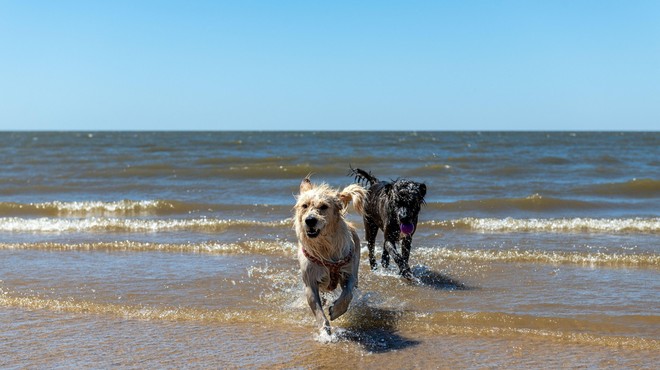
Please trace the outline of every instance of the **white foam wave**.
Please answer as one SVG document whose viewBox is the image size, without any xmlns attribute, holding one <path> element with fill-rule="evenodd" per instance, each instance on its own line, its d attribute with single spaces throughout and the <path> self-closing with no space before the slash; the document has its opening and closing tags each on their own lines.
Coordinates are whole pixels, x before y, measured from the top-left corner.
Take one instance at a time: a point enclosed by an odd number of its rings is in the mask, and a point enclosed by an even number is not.
<svg viewBox="0 0 660 370">
<path fill-rule="evenodd" d="M 180 212 L 186 212 L 192 209 L 194 205 L 190 205 L 181 202 L 164 200 L 121 200 L 119 201 L 57 201 L 37 203 L 26 203 L 0 202 L 0 213 L 8 215 L 61 216 L 91 216 L 95 215 L 100 216 L 145 216 L 164 213 L 169 214 Z"/>
<path fill-rule="evenodd" d="M 431 221 L 423 222 L 422 225 L 450 229 L 464 229 L 481 232 L 545 232 L 568 233 L 588 232 L 611 233 L 660 233 L 660 218 L 628 218 L 624 219 L 612 218 L 601 219 L 585 218 L 541 219 L 521 219 L 507 218 L 503 219 L 487 218 L 464 218 L 448 221 Z"/>
<path fill-rule="evenodd" d="M 81 243 L 68 244 L 62 243 L 45 242 L 33 243 L 0 243 L 0 250 L 4 249 L 9 250 L 27 250 L 31 249 L 38 250 L 67 251 L 71 250 L 92 251 L 124 251 L 128 252 L 151 251 L 165 252 L 188 253 L 229 254 L 248 254 L 252 253 L 265 254 L 278 254 L 295 255 L 297 246 L 290 242 L 275 240 L 252 240 L 233 243 L 207 242 L 197 244 L 193 243 L 159 243 L 139 242 L 126 240 L 127 241 Z"/>
<path fill-rule="evenodd" d="M 233 226 L 251 226 L 276 227 L 290 225 L 290 219 L 280 221 L 268 222 L 249 220 L 215 219 L 206 218 L 188 219 L 140 219 L 106 218 L 65 219 L 61 218 L 38 218 L 30 219 L 11 217 L 9 218 L 0 218 L 0 231 L 15 232 L 151 232 L 181 230 L 210 231 L 222 231 Z"/>
<path fill-rule="evenodd" d="M 290 218 L 273 221 L 264 221 L 241 219 L 196 218 L 184 219 L 123 218 L 119 217 L 55 218 L 45 217 L 35 218 L 5 217 L 0 219 L 0 231 L 13 232 L 150 232 L 184 230 L 218 232 L 233 227 L 279 227 L 290 228 L 293 222 Z M 449 221 L 431 221 L 421 222 L 419 226 L 452 230 L 463 230 L 486 233 L 509 232 L 595 233 L 660 233 L 660 218 L 597 219 L 589 218 L 554 219 L 527 219 L 463 218 Z"/>
<path fill-rule="evenodd" d="M 418 259 L 433 261 L 440 259 L 455 260 L 473 260 L 482 261 L 515 262 L 558 264 L 621 266 L 649 267 L 656 268 L 660 266 L 660 255 L 654 254 L 637 254 L 605 253 L 599 252 L 591 253 L 533 250 L 529 251 L 521 250 L 475 250 L 440 248 L 419 248 L 413 252 Z"/>
<path fill-rule="evenodd" d="M 66 202 L 57 201 L 35 204 L 36 208 L 55 208 L 61 211 L 76 212 L 104 211 L 109 212 L 119 212 L 129 210 L 142 210 L 146 211 L 163 207 L 174 207 L 163 200 L 138 200 L 140 201 L 125 200 L 112 202 L 94 201 Z"/>
</svg>

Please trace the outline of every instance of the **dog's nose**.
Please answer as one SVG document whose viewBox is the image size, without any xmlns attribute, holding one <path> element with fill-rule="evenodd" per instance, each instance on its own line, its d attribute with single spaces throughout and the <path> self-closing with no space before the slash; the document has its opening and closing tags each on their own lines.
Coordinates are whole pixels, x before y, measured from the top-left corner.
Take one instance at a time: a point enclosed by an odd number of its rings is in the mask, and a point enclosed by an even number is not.
<svg viewBox="0 0 660 370">
<path fill-rule="evenodd" d="M 305 220 L 305 224 L 309 227 L 313 227 L 317 224 L 317 220 L 316 218 L 312 216 L 308 216 Z"/>
</svg>

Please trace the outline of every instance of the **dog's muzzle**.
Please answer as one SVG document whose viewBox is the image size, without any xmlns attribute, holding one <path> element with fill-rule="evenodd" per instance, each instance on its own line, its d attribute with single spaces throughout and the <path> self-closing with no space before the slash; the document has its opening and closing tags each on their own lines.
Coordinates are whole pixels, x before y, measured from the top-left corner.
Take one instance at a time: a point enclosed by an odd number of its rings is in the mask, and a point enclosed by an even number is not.
<svg viewBox="0 0 660 370">
<path fill-rule="evenodd" d="M 409 215 L 413 213 L 407 209 L 403 207 L 397 210 L 397 215 L 399 220 L 400 230 L 402 234 L 408 235 L 413 234 L 415 227 Z"/>
<path fill-rule="evenodd" d="M 317 223 L 318 221 L 315 217 L 311 216 L 308 216 L 305 220 L 306 228 L 306 234 L 309 238 L 313 238 L 317 237 L 320 233 L 320 229 L 316 228 Z"/>
</svg>

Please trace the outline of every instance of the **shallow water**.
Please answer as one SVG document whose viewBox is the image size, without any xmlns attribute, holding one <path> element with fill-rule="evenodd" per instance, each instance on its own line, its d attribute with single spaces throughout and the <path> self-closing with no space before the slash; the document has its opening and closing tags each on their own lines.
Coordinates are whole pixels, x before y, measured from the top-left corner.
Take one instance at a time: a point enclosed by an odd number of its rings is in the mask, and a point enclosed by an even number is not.
<svg viewBox="0 0 660 370">
<path fill-rule="evenodd" d="M 654 368 L 660 359 L 660 137 L 658 133 L 245 133 L 0 133 L 3 173 L 0 182 L 0 318 L 0 368 L 47 367 L 147 367 L 304 368 L 346 366 L 365 368 L 520 368 L 541 367 Z M 363 244 L 359 288 L 347 314 L 333 322 L 333 336 L 320 335 L 302 294 L 291 215 L 295 192 L 305 174 L 338 187 L 350 184 L 349 164 L 367 169 L 382 179 L 407 177 L 426 182 L 429 190 L 414 240 L 411 261 L 418 284 L 399 279 L 394 268 L 369 271 Z M 353 212 L 348 218 L 360 228 L 362 222 Z"/>
</svg>

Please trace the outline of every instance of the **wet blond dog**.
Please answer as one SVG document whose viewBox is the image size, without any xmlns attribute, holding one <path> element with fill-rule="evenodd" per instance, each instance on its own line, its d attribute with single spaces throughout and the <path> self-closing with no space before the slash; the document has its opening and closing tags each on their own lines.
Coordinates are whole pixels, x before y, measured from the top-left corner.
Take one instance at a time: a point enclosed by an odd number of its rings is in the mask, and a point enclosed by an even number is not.
<svg viewBox="0 0 660 370">
<path fill-rule="evenodd" d="M 327 334 L 331 333 L 329 321 L 323 309 L 323 302 L 319 293 L 333 291 L 341 285 L 341 294 L 328 308 L 330 320 L 334 320 L 346 312 L 353 297 L 353 288 L 357 287 L 360 252 L 360 241 L 355 228 L 345 218 L 348 204 L 352 201 L 355 208 L 361 213 L 367 190 L 356 184 L 352 184 L 340 191 L 334 189 L 325 184 L 313 184 L 308 175 L 300 184 L 300 191 L 296 198 L 294 222 L 299 245 L 298 255 L 307 301 L 320 326 Z"/>
</svg>

